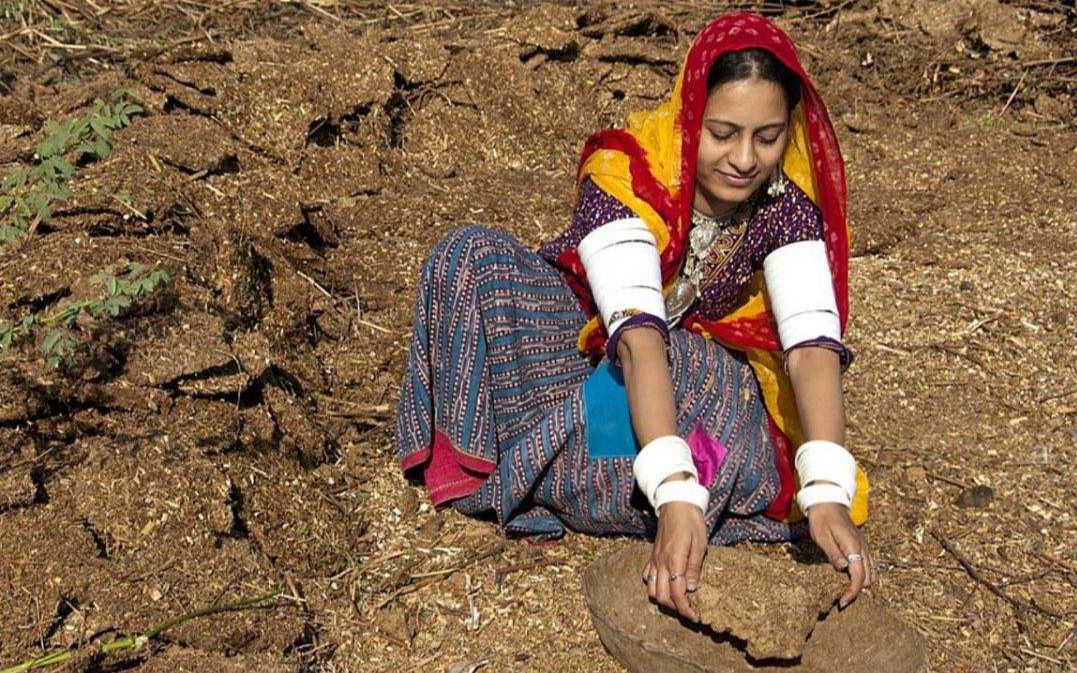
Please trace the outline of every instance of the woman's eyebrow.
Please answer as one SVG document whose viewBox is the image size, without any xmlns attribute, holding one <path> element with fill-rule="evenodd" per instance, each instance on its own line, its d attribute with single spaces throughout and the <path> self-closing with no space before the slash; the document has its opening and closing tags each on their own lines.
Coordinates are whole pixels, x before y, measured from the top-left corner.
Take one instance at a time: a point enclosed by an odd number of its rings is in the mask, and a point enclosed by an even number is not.
<svg viewBox="0 0 1077 673">
<path fill-rule="evenodd" d="M 726 125 L 738 130 L 745 128 L 745 127 L 727 120 L 716 118 L 710 118 L 705 120 L 705 123 L 714 123 Z M 762 131 L 777 128 L 784 128 L 787 124 L 784 122 L 775 122 L 763 125 L 754 129 L 757 131 Z"/>
</svg>

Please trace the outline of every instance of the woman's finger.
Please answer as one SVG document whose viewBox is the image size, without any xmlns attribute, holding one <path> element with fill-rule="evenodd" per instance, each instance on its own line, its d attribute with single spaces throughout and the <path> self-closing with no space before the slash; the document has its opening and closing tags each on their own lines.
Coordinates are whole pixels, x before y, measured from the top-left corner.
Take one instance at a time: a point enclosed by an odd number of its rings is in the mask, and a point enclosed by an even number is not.
<svg viewBox="0 0 1077 673">
<path fill-rule="evenodd" d="M 859 530 L 854 527 L 851 530 L 852 537 L 856 539 L 854 544 L 859 548 L 859 553 L 863 560 L 864 579 L 863 588 L 869 588 L 874 584 L 876 577 L 875 561 L 874 556 L 867 542 L 861 534 Z"/>
<path fill-rule="evenodd" d="M 666 566 L 660 563 L 657 573 L 656 586 L 656 601 L 661 605 L 669 609 L 677 609 L 672 601 L 670 593 L 670 585 L 669 578 L 670 572 Z"/>
<path fill-rule="evenodd" d="M 649 598 L 653 600 L 657 598 L 657 589 L 658 577 L 657 568 L 653 560 L 649 564 L 650 570 L 647 576 L 647 582 Z"/>
<path fill-rule="evenodd" d="M 645 564 L 641 578 L 643 583 L 648 584 L 651 576 L 653 572 L 653 566 L 651 561 L 649 561 Z"/>
<path fill-rule="evenodd" d="M 850 581 L 848 588 L 839 601 L 839 606 L 843 608 L 850 604 L 859 594 L 863 587 L 865 579 L 865 561 L 861 543 L 857 536 L 844 532 L 837 535 L 839 547 L 846 558 Z M 852 553 L 860 556 L 860 560 L 849 560 L 848 558 Z"/>
<path fill-rule="evenodd" d="M 670 565 L 671 571 L 669 583 L 670 598 L 679 613 L 684 617 L 692 621 L 697 621 L 697 617 L 687 599 L 687 585 L 686 576 L 688 557 L 687 553 L 682 554 L 678 553 Z"/>
<path fill-rule="evenodd" d="M 701 571 L 707 548 L 706 539 L 705 535 L 693 537 L 693 543 L 688 557 L 687 566 L 685 570 L 686 590 L 692 592 L 698 588 L 701 576 Z"/>
</svg>

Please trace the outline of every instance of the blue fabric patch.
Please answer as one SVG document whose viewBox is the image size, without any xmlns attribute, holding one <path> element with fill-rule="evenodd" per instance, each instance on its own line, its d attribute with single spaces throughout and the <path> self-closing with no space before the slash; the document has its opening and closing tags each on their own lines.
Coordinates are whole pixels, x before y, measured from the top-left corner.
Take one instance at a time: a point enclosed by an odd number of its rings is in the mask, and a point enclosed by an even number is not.
<svg viewBox="0 0 1077 673">
<path fill-rule="evenodd" d="M 589 376 L 584 385 L 584 405 L 588 453 L 591 458 L 634 457 L 640 449 L 631 423 L 627 395 L 620 368 L 613 368 L 607 360 L 603 360 L 594 372 Z"/>
</svg>

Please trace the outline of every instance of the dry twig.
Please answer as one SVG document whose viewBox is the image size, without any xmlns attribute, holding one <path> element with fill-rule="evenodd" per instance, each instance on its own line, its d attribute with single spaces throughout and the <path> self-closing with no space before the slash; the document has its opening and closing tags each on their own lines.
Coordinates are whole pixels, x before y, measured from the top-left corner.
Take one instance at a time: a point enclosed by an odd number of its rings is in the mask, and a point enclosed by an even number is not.
<svg viewBox="0 0 1077 673">
<path fill-rule="evenodd" d="M 497 587 L 501 587 L 507 575 L 516 572 L 521 572 L 536 569 L 541 567 L 563 565 L 566 561 L 556 558 L 544 558 L 532 562 L 508 565 L 497 568 L 495 572 L 495 580 Z"/>
<path fill-rule="evenodd" d="M 1012 103 L 1017 94 L 1020 90 L 1027 76 L 1028 71 L 1026 68 L 1022 73 L 1017 84 L 1011 93 L 1005 104 L 998 114 L 998 116 L 1003 115 Z"/>
<path fill-rule="evenodd" d="M 982 585 L 995 595 L 1022 611 L 1035 611 L 1056 619 L 1062 619 L 1063 615 L 1053 610 L 1041 606 L 1029 601 L 1025 601 L 1009 595 L 994 583 L 986 579 L 975 565 L 963 554 L 957 549 L 956 545 L 935 528 L 928 532 L 943 548 L 959 562 L 971 578 Z"/>
<path fill-rule="evenodd" d="M 954 479 L 946 477 L 937 473 L 928 471 L 925 475 L 930 479 L 940 481 L 959 488 L 965 489 L 970 488 L 970 485 L 964 482 Z"/>
<path fill-rule="evenodd" d="M 435 575 L 423 577 L 420 581 L 400 586 L 376 605 L 374 609 L 381 609 L 401 596 L 412 593 L 428 586 L 445 580 L 459 572 L 482 560 L 501 553 L 509 546 L 505 540 L 500 540 L 484 550 L 476 552 L 457 565 L 439 572 Z M 409 575 L 409 580 L 415 576 Z"/>
</svg>

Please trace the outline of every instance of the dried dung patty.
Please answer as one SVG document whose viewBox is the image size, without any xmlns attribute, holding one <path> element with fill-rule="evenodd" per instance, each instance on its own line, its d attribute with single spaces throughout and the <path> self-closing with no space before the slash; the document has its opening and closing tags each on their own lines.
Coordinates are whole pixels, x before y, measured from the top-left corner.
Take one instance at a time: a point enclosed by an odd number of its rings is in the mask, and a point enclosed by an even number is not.
<svg viewBox="0 0 1077 673">
<path fill-rule="evenodd" d="M 755 659 L 793 659 L 801 657 L 805 645 L 820 616 L 829 612 L 844 589 L 846 579 L 827 565 L 785 562 L 733 548 L 722 548 L 716 553 L 712 553 L 704 564 L 700 587 L 688 596 L 702 623 L 717 633 L 727 633 L 745 642 L 748 655 Z"/>
<path fill-rule="evenodd" d="M 817 623 L 799 659 L 758 659 L 751 656 L 744 640 L 702 625 L 694 625 L 660 611 L 649 599 L 636 578 L 651 552 L 648 544 L 629 544 L 618 552 L 600 558 L 585 573 L 581 585 L 596 628 L 606 649 L 631 673 L 662 671 L 666 673 L 854 673 L 916 673 L 924 669 L 926 662 L 922 637 L 864 594 L 845 611 L 831 611 L 824 620 Z M 734 549 L 717 547 L 710 549 L 703 580 L 716 583 L 718 575 L 750 573 L 755 563 L 745 558 L 749 553 Z M 767 564 L 794 565 L 793 561 L 767 558 Z M 709 566 L 720 566 L 722 570 L 709 570 Z M 776 602 L 770 595 L 765 601 Z"/>
</svg>

